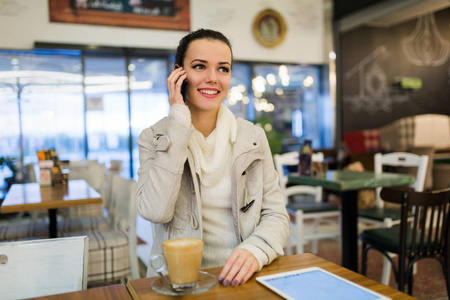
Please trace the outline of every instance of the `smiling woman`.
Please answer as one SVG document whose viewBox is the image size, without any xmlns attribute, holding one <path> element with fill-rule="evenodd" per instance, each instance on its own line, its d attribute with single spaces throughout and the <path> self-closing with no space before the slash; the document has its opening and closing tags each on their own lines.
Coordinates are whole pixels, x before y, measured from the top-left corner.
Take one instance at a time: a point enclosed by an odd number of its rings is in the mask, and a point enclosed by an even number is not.
<svg viewBox="0 0 450 300">
<path fill-rule="evenodd" d="M 217 31 L 201 29 L 184 36 L 177 49 L 175 62 L 178 67 L 167 78 L 170 108 L 169 116 L 142 132 L 138 140 L 140 147 L 140 163 L 138 188 L 136 194 L 137 209 L 140 215 L 154 224 L 154 239 L 151 256 L 161 253 L 163 240 L 179 238 L 202 238 L 204 242 L 202 268 L 224 266 L 218 278 L 220 284 L 236 286 L 245 283 L 252 275 L 277 257 L 283 255 L 283 249 L 288 233 L 288 217 L 268 143 L 264 130 L 241 118 L 237 118 L 222 102 L 226 99 L 231 81 L 232 55 L 231 46 L 227 38 Z M 184 103 L 181 91 L 182 82 L 188 79 L 186 103 Z M 155 275 L 151 267 L 146 275 Z"/>
</svg>

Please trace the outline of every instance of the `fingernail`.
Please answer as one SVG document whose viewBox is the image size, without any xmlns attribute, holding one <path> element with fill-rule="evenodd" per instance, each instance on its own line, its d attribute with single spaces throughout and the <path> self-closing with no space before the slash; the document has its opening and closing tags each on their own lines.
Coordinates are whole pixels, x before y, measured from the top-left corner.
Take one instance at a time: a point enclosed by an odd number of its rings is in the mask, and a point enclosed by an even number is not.
<svg viewBox="0 0 450 300">
<path fill-rule="evenodd" d="M 219 277 L 218 282 L 221 283 L 223 282 L 223 278 L 221 277 Z"/>
<path fill-rule="evenodd" d="M 225 280 L 225 282 L 223 284 L 225 287 L 228 286 L 229 282 L 229 280 Z"/>
<path fill-rule="evenodd" d="M 235 287 L 237 284 L 237 280 L 235 280 L 232 282 L 232 286 Z"/>
<path fill-rule="evenodd" d="M 240 285 L 242 285 L 244 283 L 244 279 L 242 279 L 239 284 Z"/>
</svg>

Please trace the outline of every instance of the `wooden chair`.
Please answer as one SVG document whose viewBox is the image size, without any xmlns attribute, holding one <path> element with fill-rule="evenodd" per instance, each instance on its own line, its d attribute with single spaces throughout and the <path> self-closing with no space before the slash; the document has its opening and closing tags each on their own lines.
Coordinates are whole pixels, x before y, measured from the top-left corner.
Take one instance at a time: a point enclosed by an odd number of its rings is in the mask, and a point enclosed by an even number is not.
<svg viewBox="0 0 450 300">
<path fill-rule="evenodd" d="M 431 258 L 438 260 L 441 264 L 446 282 L 448 296 L 450 296 L 450 279 L 449 275 L 450 265 L 449 231 L 450 187 L 444 190 L 425 192 L 418 192 L 405 188 L 384 188 L 381 193 L 382 200 L 400 204 L 401 208 L 401 214 L 400 225 L 388 228 L 382 228 L 367 230 L 360 235 L 363 243 L 362 264 L 362 274 L 366 276 L 368 251 L 373 248 L 383 254 L 390 263 L 398 285 L 398 290 L 404 291 L 405 285 L 408 284 L 408 293 L 412 295 L 413 283 L 413 267 L 420 259 Z M 398 266 L 396 266 L 389 253 L 398 253 Z M 413 212 L 413 218 L 410 222 L 410 213 Z"/>
<path fill-rule="evenodd" d="M 374 159 L 375 174 L 379 174 L 383 173 L 383 168 L 387 166 L 391 167 L 412 168 L 417 168 L 416 179 L 415 183 L 411 186 L 416 191 L 423 191 L 424 187 L 429 157 L 425 155 L 420 156 L 412 153 L 400 152 L 395 152 L 382 155 L 381 153 L 375 154 Z M 368 228 L 372 228 L 383 227 L 387 228 L 400 223 L 400 208 L 386 208 L 383 201 L 380 196 L 381 188 L 376 188 L 376 206 L 371 208 L 363 209 L 358 210 L 358 221 L 360 226 Z M 388 260 L 384 260 L 384 266 L 382 278 L 382 283 L 389 286 L 390 274 L 390 265 Z"/>
<path fill-rule="evenodd" d="M 283 154 L 278 154 L 274 155 L 275 166 L 279 176 L 280 185 L 284 195 L 287 209 L 290 216 L 290 233 L 286 253 L 290 256 L 292 241 L 296 246 L 296 254 L 300 254 L 304 252 L 303 244 L 308 240 L 311 244 L 311 253 L 317 253 L 318 249 L 318 241 L 319 239 L 340 237 L 340 211 L 338 207 L 322 202 L 322 187 L 317 187 L 302 185 L 296 185 L 287 187 L 288 179 L 284 167 L 287 166 L 298 166 L 299 160 L 299 152 L 290 152 Z M 306 233 L 304 225 L 307 220 L 313 220 L 313 226 L 311 235 Z M 312 156 L 312 162 L 323 162 L 323 153 L 317 153 Z M 324 224 L 329 225 L 331 224 L 333 228 L 327 231 L 323 229 Z M 294 198 L 300 198 L 300 201 L 290 201 Z M 330 219 L 337 217 L 338 221 Z M 309 202 L 305 201 L 309 198 Z"/>
<path fill-rule="evenodd" d="M 111 200 L 113 204 L 111 208 L 109 218 L 111 219 L 112 229 L 99 230 L 101 229 L 77 231 L 79 232 L 63 232 L 63 236 L 74 236 L 84 234 L 88 235 L 90 239 L 89 256 L 88 282 L 93 285 L 118 281 L 124 282 L 128 279 L 135 279 L 139 278 L 138 261 L 136 251 L 137 244 L 136 225 L 137 214 L 134 203 L 134 196 L 137 184 L 134 180 L 124 178 L 119 175 L 114 174 L 112 177 L 112 187 Z"/>
<path fill-rule="evenodd" d="M 44 296 L 83 290 L 87 288 L 87 278 L 88 254 L 89 240 L 87 236 L 77 236 L 77 237 L 8 242 L 0 243 L 0 299 L 19 299 Z"/>
</svg>

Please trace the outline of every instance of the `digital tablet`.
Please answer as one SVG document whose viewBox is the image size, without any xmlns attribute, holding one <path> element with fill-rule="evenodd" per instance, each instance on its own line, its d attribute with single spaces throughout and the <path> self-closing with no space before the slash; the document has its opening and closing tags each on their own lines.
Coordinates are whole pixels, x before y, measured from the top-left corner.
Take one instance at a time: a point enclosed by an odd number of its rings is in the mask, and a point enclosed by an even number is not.
<svg viewBox="0 0 450 300">
<path fill-rule="evenodd" d="M 358 300 L 388 300 L 389 298 L 341 277 L 331 273 L 318 267 L 312 267 L 304 269 L 264 276 L 256 277 L 256 280 L 267 287 L 280 295 L 286 299 L 291 299 L 338 300 L 349 300 L 353 299 Z"/>
</svg>

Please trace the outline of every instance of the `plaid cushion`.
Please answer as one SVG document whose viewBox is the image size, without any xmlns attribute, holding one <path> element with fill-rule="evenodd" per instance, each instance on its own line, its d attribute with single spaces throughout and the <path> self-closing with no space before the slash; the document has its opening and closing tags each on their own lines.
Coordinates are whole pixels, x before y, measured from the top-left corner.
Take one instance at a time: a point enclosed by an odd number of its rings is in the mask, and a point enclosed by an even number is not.
<svg viewBox="0 0 450 300">
<path fill-rule="evenodd" d="M 401 148 L 406 148 L 413 145 L 414 141 L 414 136 L 415 126 L 414 117 L 409 117 L 398 120 L 398 127 L 399 143 Z"/>
<path fill-rule="evenodd" d="M 380 142 L 381 146 L 385 149 L 392 150 L 403 150 L 409 147 L 413 146 L 414 141 L 414 137 L 415 127 L 414 117 L 405 117 L 387 125 L 380 128 Z"/>
<path fill-rule="evenodd" d="M 131 275 L 129 260 L 128 241 L 127 234 L 120 230 L 100 230 L 96 231 L 86 231 L 63 233 L 65 237 L 71 236 L 88 235 L 89 237 L 88 280 L 88 284 L 94 284 L 100 282 L 108 282 L 127 278 Z"/>
<path fill-rule="evenodd" d="M 49 234 L 49 230 L 48 225 L 45 221 L 40 220 L 38 221 L 17 222 L 2 224 L 0 224 L 0 240 L 14 241 L 21 240 L 25 238 L 48 238 Z"/>
<path fill-rule="evenodd" d="M 88 230 L 107 230 L 111 229 L 111 228 L 108 222 L 108 219 L 102 216 L 92 217 L 82 217 L 66 218 L 62 220 L 58 226 L 58 230 L 61 232 L 81 231 Z"/>
<path fill-rule="evenodd" d="M 85 205 L 58 209 L 58 214 L 64 217 L 92 217 L 103 216 L 103 208 L 102 204 L 96 204 L 94 205 Z"/>
<path fill-rule="evenodd" d="M 380 133 L 378 129 L 373 129 L 375 130 L 365 130 L 363 131 L 364 141 L 365 152 L 375 152 L 379 150 L 380 140 Z"/>
</svg>

